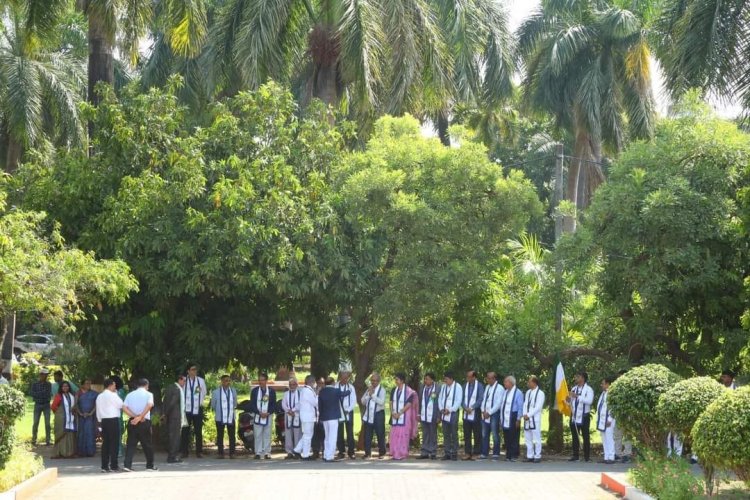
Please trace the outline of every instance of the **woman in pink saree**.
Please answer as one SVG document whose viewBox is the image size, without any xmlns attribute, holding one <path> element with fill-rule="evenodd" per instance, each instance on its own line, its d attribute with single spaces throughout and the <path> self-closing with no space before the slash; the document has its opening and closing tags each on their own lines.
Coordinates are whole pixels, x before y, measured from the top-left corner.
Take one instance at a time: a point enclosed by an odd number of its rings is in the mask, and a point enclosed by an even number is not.
<svg viewBox="0 0 750 500">
<path fill-rule="evenodd" d="M 396 386 L 391 393 L 391 409 L 390 450 L 391 457 L 395 460 L 401 460 L 408 457 L 410 440 L 416 437 L 418 432 L 417 419 L 417 410 L 419 406 L 417 393 L 406 385 L 406 376 L 402 372 L 395 375 Z"/>
</svg>

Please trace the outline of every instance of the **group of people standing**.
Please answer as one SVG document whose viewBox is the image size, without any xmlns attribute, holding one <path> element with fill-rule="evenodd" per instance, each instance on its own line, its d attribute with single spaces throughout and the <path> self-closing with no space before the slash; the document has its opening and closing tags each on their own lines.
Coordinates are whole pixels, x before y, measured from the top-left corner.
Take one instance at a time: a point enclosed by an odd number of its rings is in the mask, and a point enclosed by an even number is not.
<svg viewBox="0 0 750 500">
<path fill-rule="evenodd" d="M 386 456 L 386 417 L 390 423 L 389 447 L 392 460 L 403 460 L 409 456 L 409 446 L 421 427 L 422 435 L 419 459 L 438 459 L 438 429 L 442 428 L 443 444 L 442 460 L 457 460 L 459 452 L 459 425 L 463 430 L 463 460 L 500 460 L 501 443 L 505 444 L 505 461 L 514 462 L 520 459 L 520 435 L 524 434 L 526 451 L 524 461 L 538 463 L 542 460 L 542 413 L 546 398 L 535 375 L 527 379 L 525 392 L 518 387 L 515 377 L 507 376 L 500 380 L 495 372 L 488 372 L 482 384 L 475 370 L 468 370 L 463 387 L 450 371 L 444 372 L 441 384 L 433 373 L 426 373 L 418 391 L 410 388 L 403 373 L 395 374 L 393 390 L 386 390 L 378 373 L 373 373 L 360 400 L 364 435 L 364 459 L 372 459 L 373 441 L 377 440 L 378 459 Z M 47 381 L 48 371 L 43 369 L 30 391 L 35 403 L 32 443 L 36 444 L 40 416 L 45 418 L 46 443 L 50 444 L 49 410 L 55 412 L 55 457 L 94 456 L 97 426 L 102 436 L 102 472 L 131 471 L 136 445 L 142 445 L 148 470 L 155 470 L 150 416 L 155 402 L 146 379 L 137 380 L 137 389 L 125 395 L 119 377 L 106 378 L 102 393 L 91 390 L 91 380 L 83 380 L 80 388 L 65 380 L 61 371 L 54 373 L 54 384 Z M 326 462 L 355 457 L 354 417 L 357 399 L 350 371 L 340 371 L 337 379 L 306 376 L 302 385 L 292 376 L 280 402 L 266 375 L 262 374 L 250 395 L 249 412 L 252 416 L 255 459 L 269 459 L 276 412 L 284 414 L 284 446 L 288 459 L 314 460 L 320 449 Z M 610 464 L 619 458 L 627 460 L 631 447 L 617 427 L 608 405 L 608 393 L 613 377 L 605 377 L 601 383 L 601 393 L 597 402 L 586 372 L 579 371 L 567 398 L 571 413 L 569 423 L 573 441 L 571 461 L 590 460 L 590 434 L 592 413 L 604 447 L 603 463 Z M 192 433 L 195 440 L 195 457 L 203 457 L 203 403 L 209 392 L 205 380 L 198 375 L 198 366 L 192 365 L 165 388 L 162 412 L 163 423 L 168 435 L 168 463 L 178 463 L 188 456 Z M 224 458 L 224 433 L 229 435 L 229 458 L 236 457 L 238 395 L 227 374 L 209 397 L 217 432 L 218 458 Z M 123 469 L 118 467 L 123 427 L 122 414 L 127 415 L 127 438 Z M 734 389 L 733 373 L 725 372 L 721 381 Z"/>
</svg>

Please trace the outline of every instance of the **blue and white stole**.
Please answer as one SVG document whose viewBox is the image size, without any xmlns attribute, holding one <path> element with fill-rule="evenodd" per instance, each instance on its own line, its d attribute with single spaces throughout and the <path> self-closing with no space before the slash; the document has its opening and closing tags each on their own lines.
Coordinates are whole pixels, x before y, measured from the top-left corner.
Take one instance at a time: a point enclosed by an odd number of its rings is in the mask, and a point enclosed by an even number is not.
<svg viewBox="0 0 750 500">
<path fill-rule="evenodd" d="M 75 417 L 73 413 L 73 408 L 75 405 L 75 397 L 69 393 L 62 393 L 62 402 L 64 417 L 64 431 L 76 431 L 76 426 Z"/>
<path fill-rule="evenodd" d="M 512 412 L 513 401 L 514 402 L 517 390 L 519 389 L 515 386 L 510 390 L 506 390 L 505 392 L 503 404 L 502 409 L 501 420 L 502 428 L 508 429 L 512 426 L 510 421 Z"/>
<path fill-rule="evenodd" d="M 374 424 L 377 405 L 376 401 L 374 401 L 374 398 L 382 393 L 383 389 L 381 385 L 378 385 L 372 396 L 368 401 L 365 413 L 363 416 L 363 421 L 368 422 L 366 423 Z"/>
<path fill-rule="evenodd" d="M 597 430 L 604 432 L 607 428 L 607 422 L 609 419 L 609 413 L 607 399 L 608 392 L 604 391 L 600 396 L 597 408 Z"/>
<path fill-rule="evenodd" d="M 527 392 L 526 397 L 526 402 L 525 409 L 524 413 L 529 416 L 529 419 L 524 421 L 524 430 L 537 430 L 536 421 L 536 416 L 529 415 L 532 410 L 535 410 L 538 396 L 539 392 L 539 388 L 537 386 L 536 388 Z"/>
<path fill-rule="evenodd" d="M 471 384 L 467 384 L 464 390 L 464 408 L 473 408 L 476 402 L 478 385 L 479 382 L 476 379 L 473 383 L 473 388 Z M 475 417 L 476 411 L 469 413 L 464 409 L 463 415 L 463 419 L 467 421 L 474 421 Z"/>
<path fill-rule="evenodd" d="M 429 423 L 433 422 L 434 408 L 434 400 L 432 396 L 435 389 L 435 385 L 433 385 L 424 387 L 422 400 L 420 403 L 420 420 L 423 422 Z"/>
<path fill-rule="evenodd" d="M 481 407 L 481 411 L 489 413 L 489 412 L 494 406 L 494 402 L 496 394 L 497 389 L 500 384 L 496 381 L 491 387 L 492 393 L 490 397 L 490 387 L 486 387 L 485 390 L 483 402 Z M 482 419 L 487 423 L 490 423 L 492 415 L 489 416 L 491 417 Z"/>
<path fill-rule="evenodd" d="M 442 420 L 449 423 L 452 421 L 452 417 L 454 412 L 452 409 L 455 404 L 456 390 L 455 392 L 456 382 L 455 382 L 449 386 L 445 384 L 442 388 L 443 394 L 442 396 L 443 400 L 443 409 L 448 409 L 451 411 L 447 415 L 443 414 Z M 448 404 L 448 398 L 450 394 L 451 402 L 450 407 Z"/>
<path fill-rule="evenodd" d="M 392 414 L 401 411 L 404 407 L 406 403 L 405 401 L 406 385 L 400 389 L 397 387 L 393 389 L 391 397 L 391 406 Z M 395 419 L 395 421 L 392 417 L 391 426 L 405 426 L 405 414 L 402 414 L 399 418 Z"/>
<path fill-rule="evenodd" d="M 260 413 L 268 413 L 268 409 L 269 405 L 268 396 L 269 391 L 267 387 L 265 391 L 259 386 L 256 395 L 257 400 L 256 405 L 258 409 L 258 412 L 255 416 L 254 423 L 263 426 L 267 425 L 269 420 L 268 417 L 261 417 Z"/>
<path fill-rule="evenodd" d="M 219 387 L 219 403 L 218 407 L 219 413 L 217 421 L 223 424 L 234 424 L 234 397 L 231 387 L 225 390 L 223 387 Z"/>
<path fill-rule="evenodd" d="M 348 395 L 343 398 L 339 398 L 339 403 L 341 414 L 339 421 L 344 423 L 344 421 L 348 422 L 350 418 L 350 412 L 345 409 L 343 402 L 344 398 L 351 403 L 351 398 L 356 397 L 355 390 L 352 384 L 344 384 L 336 383 L 335 387 L 342 392 L 351 391 Z M 348 407 L 353 407 L 353 404 L 349 404 Z"/>
<path fill-rule="evenodd" d="M 297 389 L 293 391 L 288 391 L 284 396 L 287 400 L 287 407 L 291 410 L 296 412 L 294 416 L 285 415 L 285 428 L 299 428 L 301 424 L 300 425 L 299 409 L 295 410 L 294 409 L 299 403 L 299 393 Z"/>
<path fill-rule="evenodd" d="M 186 403 L 186 412 L 192 414 L 197 415 L 199 412 L 201 403 L 200 398 L 200 383 L 197 376 L 193 381 L 188 377 L 186 381 L 185 389 Z M 197 401 L 196 398 L 196 392 L 197 394 Z"/>
</svg>

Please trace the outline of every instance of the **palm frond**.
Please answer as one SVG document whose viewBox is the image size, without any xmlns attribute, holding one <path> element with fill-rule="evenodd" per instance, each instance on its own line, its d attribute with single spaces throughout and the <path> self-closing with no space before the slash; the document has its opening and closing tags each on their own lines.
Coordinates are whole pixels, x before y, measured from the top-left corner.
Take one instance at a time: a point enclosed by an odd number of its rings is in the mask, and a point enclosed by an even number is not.
<svg viewBox="0 0 750 500">
<path fill-rule="evenodd" d="M 343 14 L 337 30 L 341 46 L 342 75 L 345 82 L 352 82 L 355 87 L 354 98 L 363 108 L 378 106 L 377 88 L 381 80 L 384 52 L 382 41 L 385 38 L 381 24 L 382 13 L 377 2 L 366 0 L 344 0 L 342 4 L 343 8 Z"/>
<path fill-rule="evenodd" d="M 205 41 L 208 29 L 206 7 L 205 0 L 168 0 L 167 8 L 169 23 L 168 36 L 171 48 L 175 54 L 185 58 L 194 57 L 199 54 Z"/>
</svg>

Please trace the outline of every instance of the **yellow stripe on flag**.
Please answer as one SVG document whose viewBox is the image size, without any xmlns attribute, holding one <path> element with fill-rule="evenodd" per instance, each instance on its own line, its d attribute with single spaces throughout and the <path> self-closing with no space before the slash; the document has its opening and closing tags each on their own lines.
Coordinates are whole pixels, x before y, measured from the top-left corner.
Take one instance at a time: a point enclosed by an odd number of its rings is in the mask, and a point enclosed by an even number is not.
<svg viewBox="0 0 750 500">
<path fill-rule="evenodd" d="M 569 416 L 571 415 L 571 409 L 567 399 L 569 395 L 569 392 L 562 363 L 558 363 L 556 371 L 555 382 L 555 387 L 556 391 L 555 398 L 555 408 L 564 415 Z"/>
</svg>

